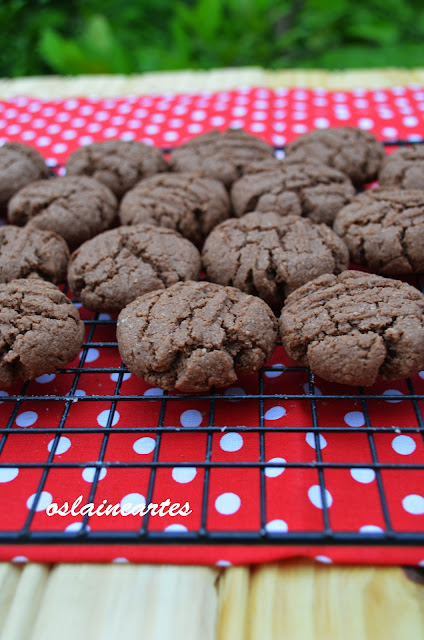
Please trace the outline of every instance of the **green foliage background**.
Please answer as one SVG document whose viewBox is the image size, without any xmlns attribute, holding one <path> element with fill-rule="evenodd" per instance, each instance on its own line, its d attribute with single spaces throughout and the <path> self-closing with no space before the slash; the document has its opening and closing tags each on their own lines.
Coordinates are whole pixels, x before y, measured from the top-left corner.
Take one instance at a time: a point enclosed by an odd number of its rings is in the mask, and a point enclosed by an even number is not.
<svg viewBox="0 0 424 640">
<path fill-rule="evenodd" d="M 403 67 L 424 67 L 424 0 L 290 0 L 4 0 L 0 0 L 0 76 L 9 77 L 50 73 L 68 74 L 103 73 L 136 73 L 155 70 L 204 69 L 219 67 L 257 65 L 269 68 L 319 68 L 337 69 L 392 66 Z"/>
</svg>

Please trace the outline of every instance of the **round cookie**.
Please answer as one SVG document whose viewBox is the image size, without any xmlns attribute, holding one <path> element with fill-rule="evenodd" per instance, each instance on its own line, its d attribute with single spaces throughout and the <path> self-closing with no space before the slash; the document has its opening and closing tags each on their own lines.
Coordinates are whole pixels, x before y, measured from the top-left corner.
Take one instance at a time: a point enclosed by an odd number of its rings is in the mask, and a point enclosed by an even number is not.
<svg viewBox="0 0 424 640">
<path fill-rule="evenodd" d="M 229 129 L 223 133 L 214 130 L 195 138 L 175 149 L 171 153 L 170 166 L 173 171 L 182 172 L 196 172 L 221 181 L 228 187 L 244 173 L 244 167 L 254 161 L 273 157 L 274 152 L 272 147 L 260 139 L 240 129 Z"/>
<path fill-rule="evenodd" d="M 379 375 L 388 380 L 402 378 L 413 375 L 424 368 L 424 296 L 415 288 L 403 282 L 357 271 L 346 271 L 339 275 L 323 275 L 293 292 L 287 299 L 280 318 L 280 331 L 283 345 L 290 358 L 303 364 L 309 364 L 312 372 L 329 381 L 344 384 L 371 386 Z"/>
<path fill-rule="evenodd" d="M 0 149 L 0 209 L 5 207 L 10 199 L 16 192 L 27 184 L 37 180 L 49 177 L 49 170 L 43 158 L 36 149 L 24 144 L 18 143 L 5 143 Z"/>
<path fill-rule="evenodd" d="M 65 239 L 71 249 L 101 232 L 109 228 L 116 214 L 117 206 L 116 198 L 108 188 L 94 179 L 85 176 L 75 177 L 66 176 L 45 181 L 38 181 L 24 187 L 10 200 L 8 208 L 8 216 L 11 223 L 20 226 L 28 224 L 28 227 L 54 231 Z"/>
<path fill-rule="evenodd" d="M 120 206 L 120 217 L 123 224 L 136 224 L 145 223 L 169 228 L 175 230 L 194 243 L 198 244 L 205 238 L 216 225 L 228 218 L 230 211 L 230 203 L 228 194 L 220 181 L 193 174 L 168 174 L 154 176 L 143 181 L 124 196 Z"/>
<path fill-rule="evenodd" d="M 233 383 L 239 374 L 248 374 L 258 370 L 272 354 L 276 345 L 277 333 L 277 323 L 269 307 L 259 298 L 247 295 L 234 288 L 205 282 L 185 282 L 176 284 L 167 289 L 152 292 L 138 298 L 121 311 L 118 319 L 117 332 L 119 349 L 122 359 L 132 373 L 163 389 L 177 388 L 183 391 L 205 391 L 214 386 L 220 387 Z"/>
<path fill-rule="evenodd" d="M 342 127 L 317 130 L 309 132 L 299 137 L 285 148 L 285 158 L 291 162 L 313 162 L 335 168 L 347 174 L 356 187 L 372 181 L 377 177 L 384 155 L 383 145 L 370 132 L 351 127 Z"/>
<path fill-rule="evenodd" d="M 69 363 L 77 356 L 84 337 L 84 325 L 75 306 L 55 285 L 37 278 L 19 279 L 0 284 L 0 384 L 9 386 L 18 380 L 28 380 L 47 373 L 52 373 Z"/>
<path fill-rule="evenodd" d="M 11 225 L 0 226 L 0 282 L 4 283 L 16 279 L 37 276 L 56 284 L 62 282 L 66 277 L 67 268 L 69 257 L 69 249 L 63 238 L 53 232 L 27 228 L 22 228 Z"/>
<path fill-rule="evenodd" d="M 68 280 L 71 290 L 86 308 L 96 311 L 118 312 L 137 297 L 151 291 L 168 287 L 180 281 L 193 280 L 199 277 L 201 266 L 200 254 L 194 245 L 173 230 L 147 225 L 121 227 L 105 232 L 86 242 L 72 255 L 68 272 Z"/>
<path fill-rule="evenodd" d="M 69 156 L 66 165 L 67 176 L 87 175 L 94 178 L 107 186 L 119 199 L 139 181 L 160 172 L 167 171 L 168 167 L 161 150 L 137 141 L 110 140 L 105 142 L 95 143 L 81 147 Z"/>
<path fill-rule="evenodd" d="M 385 157 L 379 175 L 379 181 L 381 186 L 389 187 L 393 186 L 408 189 L 420 189 L 424 190 L 424 145 L 416 145 L 411 147 L 402 147 L 396 151 Z"/>
<path fill-rule="evenodd" d="M 369 267 L 373 271 L 384 274 L 404 274 L 424 271 L 424 191 L 394 189 L 370 189 L 357 196 L 354 201 L 339 212 L 334 223 L 334 230 L 347 244 L 353 262 Z"/>
<path fill-rule="evenodd" d="M 274 309 L 280 310 L 284 299 L 290 292 L 323 273 L 339 273 L 348 267 L 349 254 L 344 242 L 325 224 L 316 224 L 307 219 L 296 216 L 281 217 L 273 213 L 250 213 L 239 219 L 230 219 L 216 227 L 208 237 L 204 246 L 202 256 L 204 268 L 208 279 L 222 285 L 231 285 L 247 293 L 259 296 Z"/>
<path fill-rule="evenodd" d="M 233 184 L 231 192 L 231 199 L 236 216 L 241 216 L 250 211 L 272 211 L 282 216 L 292 214 L 309 217 L 316 222 L 324 222 L 331 225 L 337 212 L 353 198 L 355 191 L 349 179 L 344 173 L 332 168 L 315 164 L 288 163 L 279 161 L 279 167 L 272 170 L 267 169 L 268 163 L 255 163 L 248 168 L 248 173 Z"/>
</svg>

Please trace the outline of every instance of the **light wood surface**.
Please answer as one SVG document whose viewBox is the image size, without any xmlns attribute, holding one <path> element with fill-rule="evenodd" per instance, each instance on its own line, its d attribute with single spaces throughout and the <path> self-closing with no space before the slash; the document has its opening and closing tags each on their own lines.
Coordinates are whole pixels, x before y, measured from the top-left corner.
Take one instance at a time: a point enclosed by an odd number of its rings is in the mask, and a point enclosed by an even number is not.
<svg viewBox="0 0 424 640">
<path fill-rule="evenodd" d="M 400 568 L 347 567 L 331 567 L 294 562 L 254 568 L 237 567 L 220 570 L 202 567 L 135 565 L 57 565 L 51 568 L 38 564 L 30 564 L 20 568 L 7 564 L 0 564 L 0 640 L 139 640 L 355 640 L 421 640 L 424 636 L 424 586 L 410 581 Z"/>
</svg>

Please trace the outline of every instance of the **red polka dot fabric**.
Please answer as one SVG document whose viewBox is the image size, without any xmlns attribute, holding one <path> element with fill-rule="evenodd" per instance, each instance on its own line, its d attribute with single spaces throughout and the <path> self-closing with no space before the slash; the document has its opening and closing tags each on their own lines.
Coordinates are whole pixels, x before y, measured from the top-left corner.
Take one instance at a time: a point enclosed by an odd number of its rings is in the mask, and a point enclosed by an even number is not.
<svg viewBox="0 0 424 640">
<path fill-rule="evenodd" d="M 243 377 L 233 387 L 197 396 L 161 392 L 125 371 L 116 346 L 115 316 L 92 314 L 76 303 L 86 324 L 85 344 L 80 356 L 64 370 L 0 391 L 0 548 L 0 560 L 60 562 L 156 562 L 218 565 L 265 562 L 301 555 L 326 563 L 424 564 L 424 445 L 424 370 L 409 381 L 379 382 L 364 391 L 312 379 L 307 369 L 290 361 L 280 345 L 260 373 Z M 69 154 L 83 144 L 111 139 L 138 140 L 168 149 L 212 128 L 242 127 L 279 148 L 309 130 L 351 124 L 371 131 L 382 141 L 416 141 L 424 138 L 424 88 L 416 86 L 374 91 L 340 91 L 256 88 L 214 93 L 172 94 L 105 99 L 90 97 L 46 101 L 22 96 L 0 103 L 0 141 L 21 141 L 36 147 L 60 175 Z M 145 503 L 158 506 L 150 515 L 85 515 L 81 508 L 92 503 L 96 507 L 136 508 Z M 396 546 L 393 542 L 407 536 L 410 546 Z M 56 504 L 64 514 L 54 513 Z"/>
</svg>

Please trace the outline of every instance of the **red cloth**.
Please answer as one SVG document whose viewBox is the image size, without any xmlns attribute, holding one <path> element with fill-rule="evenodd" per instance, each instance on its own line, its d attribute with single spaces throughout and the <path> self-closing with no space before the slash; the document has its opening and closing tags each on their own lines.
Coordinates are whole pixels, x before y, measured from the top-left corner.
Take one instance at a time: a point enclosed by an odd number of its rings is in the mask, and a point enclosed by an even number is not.
<svg viewBox="0 0 424 640">
<path fill-rule="evenodd" d="M 22 96 L 0 104 L 0 140 L 22 141 L 39 148 L 51 166 L 64 164 L 69 153 L 81 145 L 113 138 L 142 140 L 163 147 L 175 146 L 212 128 L 242 127 L 279 147 L 312 128 L 353 124 L 372 131 L 382 140 L 423 138 L 424 132 L 424 88 L 400 87 L 382 91 L 338 91 L 290 89 L 242 89 L 237 91 L 108 99 L 87 98 L 45 101 Z M 111 402 L 101 400 L 73 402 L 31 526 L 31 531 L 62 531 L 70 525 L 75 531 L 82 517 L 47 516 L 45 509 L 52 502 L 71 503 L 81 494 L 86 503 L 92 485 L 93 469 L 54 467 L 54 463 L 77 463 L 90 467 L 103 450 L 105 462 L 151 462 L 158 442 L 154 430 L 160 418 L 161 401 L 118 401 L 106 447 L 100 432 L 106 424 Z M 130 560 L 128 561 L 217 564 L 265 562 L 302 554 L 326 562 L 411 564 L 424 563 L 424 547 L 225 545 L 46 545 L 0 545 L 0 560 L 20 559 L 55 562 Z M 368 468 L 373 459 L 367 435 L 359 432 L 366 422 L 360 400 L 317 401 L 318 424 L 322 427 L 358 427 L 347 433 L 323 431 L 321 441 L 323 463 L 351 463 L 361 468 L 324 468 L 331 528 L 336 532 L 378 531 L 385 528 L 376 474 Z M 0 531 L 16 531 L 23 527 L 42 475 L 42 469 L 16 468 L 15 463 L 46 462 L 54 433 L 37 433 L 37 429 L 57 428 L 64 408 L 64 401 L 31 401 L 30 395 L 66 395 L 71 389 L 73 373 L 45 376 L 29 384 L 26 395 L 10 423 L 11 430 L 0 453 L 0 479 Z M 157 461 L 172 463 L 193 462 L 191 468 L 164 467 L 157 469 L 153 501 L 190 502 L 192 513 L 186 517 L 150 517 L 149 530 L 162 531 L 171 524 L 194 531 L 200 527 L 204 469 L 195 465 L 205 461 L 208 434 L 200 429 L 209 425 L 209 400 L 168 400 L 163 425 L 181 427 L 181 431 L 162 434 Z M 264 438 L 265 460 L 310 463 L 316 459 L 307 372 L 273 372 L 264 375 L 264 393 L 304 395 L 297 399 L 267 399 L 264 403 L 266 433 Z M 377 458 L 383 464 L 424 464 L 424 445 L 416 415 L 422 408 L 422 399 L 414 406 L 405 381 L 379 382 L 366 393 L 382 397 L 368 402 L 370 423 L 378 429 L 374 436 Z M 265 476 L 266 520 L 269 531 L 322 531 L 323 523 L 318 473 L 314 465 L 268 469 Z M 257 531 L 260 526 L 260 476 L 258 468 L 229 468 L 224 466 L 211 469 L 209 483 L 207 529 L 219 531 Z M 233 401 L 229 398 L 215 402 L 214 425 L 223 429 L 212 434 L 211 462 L 258 462 L 260 453 L 260 434 L 242 428 L 258 425 L 258 400 Z M 396 532 L 422 532 L 424 528 L 424 471 L 419 469 L 382 469 L 381 477 L 392 525 Z M 97 507 L 105 498 L 109 503 L 138 502 L 147 494 L 151 470 L 145 467 L 122 469 L 107 465 L 102 470 L 94 500 Z M 115 393 L 116 375 L 109 373 L 82 373 L 77 386 L 79 394 L 106 395 Z M 142 523 L 139 516 L 91 517 L 90 531 L 137 530 Z M 84 368 L 120 367 L 117 348 L 91 347 Z M 120 395 L 144 394 L 150 386 L 132 376 L 125 376 Z M 316 379 L 316 394 L 357 394 L 357 389 L 335 385 Z M 240 394 L 258 394 L 258 375 L 242 378 L 235 387 Z M 92 342 L 115 341 L 114 327 L 106 324 L 95 329 Z M 0 406 L 1 427 L 6 427 L 15 403 L 3 402 Z M 424 394 L 424 372 L 412 379 L 417 394 Z M 270 362 L 290 364 L 280 346 Z M 305 427 L 306 431 L 282 432 L 272 427 Z M 397 402 L 386 400 L 383 394 L 389 390 L 400 397 Z M 113 433 L 113 428 L 128 428 L 129 433 Z M 1 393 L 19 393 L 19 386 Z M 84 320 L 94 315 L 81 309 Z M 151 428 L 149 432 L 136 432 L 137 427 Z M 86 428 L 93 433 L 78 433 L 77 428 Z M 201 430 L 183 432 L 188 425 Z M 378 431 L 379 427 L 393 427 L 393 431 Z M 236 434 L 225 429 L 240 426 Z"/>
</svg>

